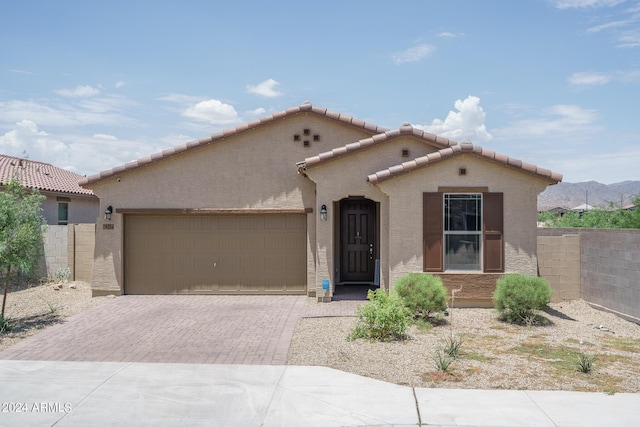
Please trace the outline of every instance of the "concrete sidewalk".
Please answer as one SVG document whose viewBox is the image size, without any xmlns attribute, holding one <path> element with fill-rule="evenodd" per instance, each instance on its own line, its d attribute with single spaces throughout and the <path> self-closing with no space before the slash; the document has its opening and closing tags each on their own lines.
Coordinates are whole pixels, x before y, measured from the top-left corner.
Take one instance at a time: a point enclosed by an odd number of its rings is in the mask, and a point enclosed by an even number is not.
<svg viewBox="0 0 640 427">
<path fill-rule="evenodd" d="M 573 392 L 429 389 L 395 385 L 323 367 L 238 365 L 167 364 L 112 362 L 73 362 L 0 360 L 0 426 L 116 426 L 143 425 L 164 426 L 187 425 L 246 426 L 480 426 L 636 426 L 640 419 L 640 394 L 605 394 Z"/>
</svg>

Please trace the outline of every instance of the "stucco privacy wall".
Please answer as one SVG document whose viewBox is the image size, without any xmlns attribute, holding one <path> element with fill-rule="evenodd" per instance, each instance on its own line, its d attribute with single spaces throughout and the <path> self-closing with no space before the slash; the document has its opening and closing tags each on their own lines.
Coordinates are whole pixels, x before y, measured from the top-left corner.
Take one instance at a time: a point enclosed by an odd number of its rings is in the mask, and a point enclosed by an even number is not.
<svg viewBox="0 0 640 427">
<path fill-rule="evenodd" d="M 371 135 L 368 131 L 319 117 L 312 113 L 301 112 L 236 134 L 164 159 L 158 162 L 116 175 L 90 186 L 101 201 L 100 212 L 112 205 L 116 212 L 110 222 L 100 218 L 98 222 L 93 286 L 94 294 L 109 293 L 121 293 L 123 289 L 122 243 L 123 239 L 123 215 L 116 213 L 123 208 L 169 209 L 200 208 L 313 209 L 313 213 L 307 214 L 308 247 L 307 252 L 308 275 L 307 284 L 310 290 L 315 290 L 316 274 L 316 219 L 320 207 L 315 204 L 315 184 L 296 172 L 296 163 L 305 158 Z M 311 135 L 319 135 L 319 142 L 310 137 L 310 147 L 303 147 L 303 140 L 294 141 L 293 134 L 303 134 L 304 129 L 309 129 Z M 104 229 L 105 222 L 113 225 L 113 229 Z"/>
<path fill-rule="evenodd" d="M 579 234 L 580 250 L 581 285 L 581 298 L 587 301 L 618 313 L 640 319 L 640 230 L 596 229 L 560 229 L 538 228 L 538 236 L 558 236 L 574 233 Z"/>
<path fill-rule="evenodd" d="M 552 289 L 552 302 L 558 302 L 566 300 L 573 300 L 581 298 L 581 271 L 580 248 L 580 236 L 577 234 L 566 234 L 555 236 L 538 236 L 537 252 L 538 258 L 538 274 L 549 282 Z"/>
<path fill-rule="evenodd" d="M 320 292 L 323 279 L 329 279 L 333 287 L 340 276 L 337 253 L 340 240 L 335 238 L 334 230 L 340 230 L 339 201 L 351 196 L 361 196 L 378 203 L 379 223 L 376 228 L 379 235 L 380 281 L 381 287 L 389 289 L 389 246 L 388 197 L 376 187 L 366 181 L 366 176 L 391 165 L 400 163 L 406 159 L 402 157 L 402 149 L 409 150 L 412 156 L 421 156 L 433 152 L 434 148 L 410 136 L 401 136 L 391 140 L 309 168 L 306 173 L 316 184 L 318 205 L 325 204 L 332 207 L 327 221 L 317 221 L 318 240 L 316 289 Z"/>
<path fill-rule="evenodd" d="M 95 224 L 72 224 L 70 225 L 49 225 L 43 234 L 43 249 L 44 255 L 40 262 L 39 276 L 55 280 L 57 271 L 69 267 L 71 275 L 69 279 L 91 283 L 92 279 L 95 238 Z"/>
<path fill-rule="evenodd" d="M 548 183 L 544 180 L 514 169 L 481 159 L 472 154 L 461 154 L 451 158 L 384 181 L 379 184 L 382 191 L 389 195 L 389 252 L 390 284 L 394 282 L 405 273 L 422 271 L 423 267 L 423 224 L 423 192 L 437 192 L 440 187 L 488 187 L 488 192 L 502 192 L 504 207 L 505 272 L 537 273 L 536 242 L 536 205 L 537 195 L 545 189 Z M 466 168 L 466 175 L 460 177 L 458 168 Z"/>
</svg>

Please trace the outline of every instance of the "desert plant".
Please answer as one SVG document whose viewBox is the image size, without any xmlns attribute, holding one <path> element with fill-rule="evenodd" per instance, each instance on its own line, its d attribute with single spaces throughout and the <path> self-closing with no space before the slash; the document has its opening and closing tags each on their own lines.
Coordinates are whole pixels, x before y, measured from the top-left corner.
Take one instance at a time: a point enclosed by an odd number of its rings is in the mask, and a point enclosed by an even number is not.
<svg viewBox="0 0 640 427">
<path fill-rule="evenodd" d="M 440 277 L 422 273 L 408 273 L 397 280 L 394 285 L 394 291 L 397 292 L 405 305 L 411 312 L 415 319 L 426 319 L 431 317 L 436 313 L 443 313 L 447 310 L 446 299 L 446 292 Z"/>
<path fill-rule="evenodd" d="M 57 306 L 46 299 L 40 296 L 39 297 L 40 299 L 46 303 L 49 308 L 49 310 L 51 314 L 55 314 L 57 310 L 58 307 Z"/>
<path fill-rule="evenodd" d="M 592 366 L 595 359 L 595 355 L 590 355 L 583 353 L 579 353 L 576 363 L 577 368 L 579 372 L 586 373 L 590 373 L 592 370 Z"/>
<path fill-rule="evenodd" d="M 348 339 L 365 338 L 377 340 L 383 340 L 402 339 L 406 338 L 406 332 L 411 322 L 411 316 L 410 311 L 406 308 L 398 295 L 394 292 L 389 293 L 381 288 L 374 291 L 369 291 L 367 296 L 369 302 L 359 307 L 356 313 L 358 321 L 355 328 Z"/>
<path fill-rule="evenodd" d="M 71 271 L 69 267 L 65 267 L 67 268 L 60 268 L 56 269 L 55 275 L 57 284 L 58 283 L 66 283 L 70 277 L 71 275 Z"/>
<path fill-rule="evenodd" d="M 461 348 L 464 341 L 462 338 L 456 335 L 451 334 L 444 340 L 444 344 L 443 351 L 451 357 L 455 359 L 458 357 Z"/>
<path fill-rule="evenodd" d="M 535 310 L 540 310 L 546 307 L 550 300 L 552 291 L 548 283 L 543 278 L 521 274 L 509 274 L 500 278 L 497 282 L 497 286 L 493 296 L 494 305 L 500 314 L 499 319 L 512 323 L 531 325 L 536 317 Z"/>
<path fill-rule="evenodd" d="M 0 313 L 0 333 L 8 332 L 11 331 L 11 326 L 9 322 L 9 319 L 4 316 L 5 315 Z"/>
<path fill-rule="evenodd" d="M 450 367 L 454 360 L 454 358 L 447 353 L 444 349 L 437 349 L 434 355 L 434 361 L 436 368 L 438 372 L 449 372 Z"/>
</svg>

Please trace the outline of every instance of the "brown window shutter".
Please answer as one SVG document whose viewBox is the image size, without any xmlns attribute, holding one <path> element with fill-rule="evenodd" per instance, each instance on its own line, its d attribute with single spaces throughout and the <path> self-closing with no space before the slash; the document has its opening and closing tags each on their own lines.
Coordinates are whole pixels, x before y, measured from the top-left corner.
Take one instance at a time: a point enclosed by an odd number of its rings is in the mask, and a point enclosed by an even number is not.
<svg viewBox="0 0 640 427">
<path fill-rule="evenodd" d="M 423 270 L 427 272 L 439 272 L 443 271 L 443 202 L 442 193 L 423 193 Z"/>
<path fill-rule="evenodd" d="M 504 272 L 504 249 L 503 226 L 503 193 L 483 193 L 483 222 L 484 272 L 488 273 L 499 272 Z"/>
</svg>

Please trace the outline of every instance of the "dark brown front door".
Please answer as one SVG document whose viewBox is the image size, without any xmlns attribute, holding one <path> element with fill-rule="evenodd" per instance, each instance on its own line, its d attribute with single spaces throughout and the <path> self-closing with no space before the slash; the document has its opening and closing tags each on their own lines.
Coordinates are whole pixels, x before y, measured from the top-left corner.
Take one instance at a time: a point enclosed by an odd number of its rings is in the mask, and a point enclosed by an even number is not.
<svg viewBox="0 0 640 427">
<path fill-rule="evenodd" d="M 343 200 L 340 205 L 341 211 L 341 263 L 340 276 L 341 282 L 374 282 L 375 260 L 377 251 L 376 244 L 376 205 L 373 201 L 361 198 Z"/>
</svg>

